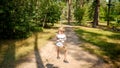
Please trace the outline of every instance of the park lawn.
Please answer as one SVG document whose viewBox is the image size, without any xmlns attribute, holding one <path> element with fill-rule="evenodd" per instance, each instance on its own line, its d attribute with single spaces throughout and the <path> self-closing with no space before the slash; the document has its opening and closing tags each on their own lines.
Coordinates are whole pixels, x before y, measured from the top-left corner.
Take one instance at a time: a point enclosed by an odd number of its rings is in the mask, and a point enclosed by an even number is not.
<svg viewBox="0 0 120 68">
<path fill-rule="evenodd" d="M 74 28 L 75 31 L 79 37 L 84 43 L 81 44 L 81 47 L 85 48 L 85 49 L 94 54 L 95 54 L 100 57 L 104 59 L 104 61 L 108 62 L 108 63 L 113 61 L 120 62 L 120 33 L 115 32 L 101 29 L 96 28 L 84 27 L 81 26 L 79 27 Z"/>
<path fill-rule="evenodd" d="M 44 29 L 43 32 L 32 33 L 34 34 L 30 37 L 26 39 L 12 40 L 4 40 L 3 42 L 3 39 L 0 43 L 0 66 L 6 68 L 13 68 L 13 67 L 16 63 L 18 61 L 28 55 L 32 53 L 34 53 L 35 48 L 36 44 L 38 48 L 39 49 L 46 44 L 48 40 L 52 38 L 55 34 L 57 30 L 57 27 L 54 28 L 54 27 L 50 29 Z"/>
</svg>

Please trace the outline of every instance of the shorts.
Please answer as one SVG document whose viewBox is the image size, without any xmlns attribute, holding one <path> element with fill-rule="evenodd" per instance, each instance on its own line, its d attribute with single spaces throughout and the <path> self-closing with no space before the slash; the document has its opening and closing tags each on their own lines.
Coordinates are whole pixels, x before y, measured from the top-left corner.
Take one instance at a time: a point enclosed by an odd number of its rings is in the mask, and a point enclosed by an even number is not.
<svg viewBox="0 0 120 68">
<path fill-rule="evenodd" d="M 58 42 L 57 41 L 56 46 L 61 46 L 59 47 L 64 46 L 62 42 Z"/>
</svg>

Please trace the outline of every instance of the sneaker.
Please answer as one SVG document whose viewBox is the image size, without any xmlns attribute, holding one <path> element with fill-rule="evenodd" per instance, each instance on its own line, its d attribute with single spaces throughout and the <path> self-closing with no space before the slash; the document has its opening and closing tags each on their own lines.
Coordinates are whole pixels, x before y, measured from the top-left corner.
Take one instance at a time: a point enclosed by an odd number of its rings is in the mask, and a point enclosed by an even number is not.
<svg viewBox="0 0 120 68">
<path fill-rule="evenodd" d="M 57 57 L 57 59 L 60 59 L 60 57 Z"/>
<path fill-rule="evenodd" d="M 63 60 L 63 62 L 68 63 L 70 63 L 66 60 Z"/>
</svg>

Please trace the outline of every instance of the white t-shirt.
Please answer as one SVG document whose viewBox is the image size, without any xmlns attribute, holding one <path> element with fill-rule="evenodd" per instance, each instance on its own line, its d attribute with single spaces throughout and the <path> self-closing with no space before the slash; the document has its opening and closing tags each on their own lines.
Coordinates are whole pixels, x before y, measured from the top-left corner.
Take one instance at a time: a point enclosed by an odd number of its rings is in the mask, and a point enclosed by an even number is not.
<svg viewBox="0 0 120 68">
<path fill-rule="evenodd" d="M 66 39 L 66 35 L 64 34 L 58 34 L 56 35 L 57 41 L 56 45 L 59 46 L 63 46 L 63 42 L 64 43 Z"/>
</svg>

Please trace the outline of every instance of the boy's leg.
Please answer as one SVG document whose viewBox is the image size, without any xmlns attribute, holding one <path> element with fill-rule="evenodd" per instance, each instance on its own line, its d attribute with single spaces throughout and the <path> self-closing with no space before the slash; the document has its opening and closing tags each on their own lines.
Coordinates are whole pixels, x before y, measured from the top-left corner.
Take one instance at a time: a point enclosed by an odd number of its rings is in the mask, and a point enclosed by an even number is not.
<svg viewBox="0 0 120 68">
<path fill-rule="evenodd" d="M 67 54 L 67 50 L 65 48 L 64 59 L 65 60 L 66 60 Z"/>
<path fill-rule="evenodd" d="M 57 48 L 57 59 L 61 58 L 59 56 L 59 50 L 60 52 L 59 47 L 58 45 Z"/>
<path fill-rule="evenodd" d="M 68 48 L 64 47 L 65 50 L 64 55 L 64 62 L 67 63 L 68 63 L 67 58 L 67 49 Z"/>
</svg>

